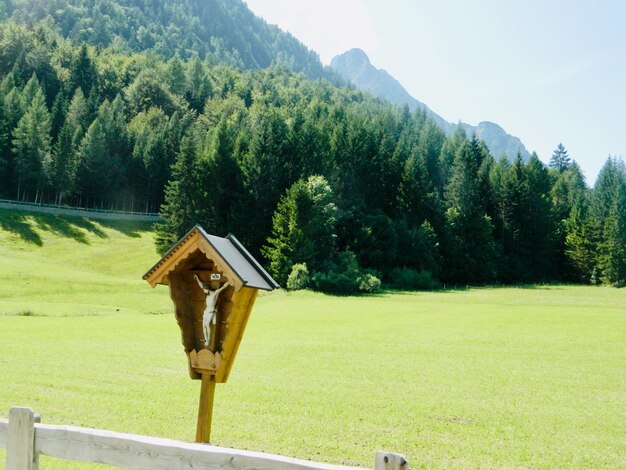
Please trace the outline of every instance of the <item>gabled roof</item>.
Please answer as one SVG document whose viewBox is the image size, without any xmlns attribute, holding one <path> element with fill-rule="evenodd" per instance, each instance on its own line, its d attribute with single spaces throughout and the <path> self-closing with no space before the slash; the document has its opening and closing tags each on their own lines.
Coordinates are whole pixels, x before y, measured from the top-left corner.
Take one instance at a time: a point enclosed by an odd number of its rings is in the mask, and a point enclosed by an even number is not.
<svg viewBox="0 0 626 470">
<path fill-rule="evenodd" d="M 180 258 L 181 250 L 192 251 L 208 244 L 208 250 L 213 255 L 219 257 L 222 264 L 237 277 L 242 286 L 270 291 L 279 287 L 278 283 L 270 275 L 252 256 L 232 233 L 223 238 L 207 234 L 201 226 L 197 225 L 183 237 L 151 268 L 143 275 L 143 279 L 154 285 L 167 283 L 163 280 L 167 273 L 175 268 L 178 262 L 174 260 Z M 158 274 L 157 278 L 153 278 Z"/>
</svg>

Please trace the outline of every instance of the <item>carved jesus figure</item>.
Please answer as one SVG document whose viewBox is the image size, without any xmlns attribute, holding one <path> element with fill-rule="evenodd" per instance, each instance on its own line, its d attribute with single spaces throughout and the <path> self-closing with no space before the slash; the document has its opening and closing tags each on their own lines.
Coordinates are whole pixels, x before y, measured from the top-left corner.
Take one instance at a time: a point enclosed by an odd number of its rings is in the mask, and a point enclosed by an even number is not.
<svg viewBox="0 0 626 470">
<path fill-rule="evenodd" d="M 201 281 L 197 275 L 193 276 L 206 296 L 206 306 L 203 315 L 203 331 L 205 339 L 204 345 L 208 348 L 211 335 L 211 325 L 216 325 L 217 315 L 217 302 L 219 294 L 226 288 L 231 285 L 228 281 L 218 289 L 214 290 L 210 290 L 210 284 L 206 284 Z"/>
</svg>

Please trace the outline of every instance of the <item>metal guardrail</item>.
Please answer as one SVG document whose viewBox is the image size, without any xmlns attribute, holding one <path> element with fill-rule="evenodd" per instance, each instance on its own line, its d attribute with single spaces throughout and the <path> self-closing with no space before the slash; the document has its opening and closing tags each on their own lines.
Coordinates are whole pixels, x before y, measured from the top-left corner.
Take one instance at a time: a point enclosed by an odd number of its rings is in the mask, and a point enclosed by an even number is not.
<svg viewBox="0 0 626 470">
<path fill-rule="evenodd" d="M 14 204 L 22 206 L 37 207 L 84 211 L 98 213 L 120 214 L 160 217 L 158 213 L 146 212 L 112 210 L 108 209 L 88 208 L 64 205 L 48 204 L 30 202 L 5 199 L 0 199 L 0 203 Z"/>
<path fill-rule="evenodd" d="M 151 213 L 128 211 L 119 211 L 95 208 L 91 209 L 70 206 L 47 204 L 42 204 L 4 199 L 0 199 L 0 208 L 12 210 L 18 210 L 68 216 L 83 217 L 97 219 L 145 221 L 150 222 L 158 222 L 163 219 L 156 213 Z"/>
</svg>

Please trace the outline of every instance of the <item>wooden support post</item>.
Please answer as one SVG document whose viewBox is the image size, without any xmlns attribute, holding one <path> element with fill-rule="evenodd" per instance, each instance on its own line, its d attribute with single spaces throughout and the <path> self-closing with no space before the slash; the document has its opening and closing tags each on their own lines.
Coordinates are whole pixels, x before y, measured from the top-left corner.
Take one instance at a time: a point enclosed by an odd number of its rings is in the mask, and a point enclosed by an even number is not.
<svg viewBox="0 0 626 470">
<path fill-rule="evenodd" d="M 9 418 L 7 444 L 6 470 L 37 470 L 38 466 L 38 460 L 34 444 L 35 434 L 34 423 L 40 421 L 31 408 L 22 407 L 12 407 L 9 412 Z"/>
<path fill-rule="evenodd" d="M 203 373 L 201 381 L 201 391 L 200 395 L 198 416 L 196 438 L 196 443 L 209 443 L 210 441 L 212 417 L 216 382 L 215 381 L 215 376 L 209 373 Z"/>
<path fill-rule="evenodd" d="M 375 470 L 408 470 L 409 466 L 407 461 L 403 455 L 384 451 L 378 451 L 375 456 Z"/>
</svg>

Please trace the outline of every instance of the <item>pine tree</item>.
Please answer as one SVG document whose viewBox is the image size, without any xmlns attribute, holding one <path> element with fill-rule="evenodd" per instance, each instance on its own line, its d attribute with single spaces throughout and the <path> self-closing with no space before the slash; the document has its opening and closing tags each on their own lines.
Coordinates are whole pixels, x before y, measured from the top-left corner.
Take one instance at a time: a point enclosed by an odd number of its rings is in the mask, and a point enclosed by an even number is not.
<svg viewBox="0 0 626 470">
<path fill-rule="evenodd" d="M 564 272 L 564 277 L 569 280 L 580 282 L 589 283 L 596 263 L 596 245 L 590 229 L 588 211 L 588 198 L 584 193 L 577 198 L 573 205 L 568 218 L 565 222 L 565 239 L 564 243 L 565 247 L 564 252 L 566 259 L 568 269 Z"/>
<path fill-rule="evenodd" d="M 13 151 L 15 155 L 15 173 L 17 181 L 17 198 L 24 200 L 32 196 L 38 201 L 41 196 L 46 180 L 45 170 L 50 154 L 50 116 L 46 106 L 43 92 L 40 88 L 34 96 L 30 105 L 13 132 Z"/>
<path fill-rule="evenodd" d="M 527 198 L 528 204 L 526 208 L 528 219 L 525 229 L 526 234 L 525 239 L 531 248 L 529 256 L 526 261 L 527 270 L 530 274 L 529 280 L 554 280 L 557 273 L 556 255 L 557 249 L 557 226 L 552 209 L 550 193 L 550 178 L 544 164 L 534 154 L 525 166 L 528 184 L 528 194 Z"/>
<path fill-rule="evenodd" d="M 26 84 L 23 89 L 20 96 L 20 107 L 23 113 L 29 108 L 38 92 L 44 92 L 35 73 L 33 73 L 31 77 Z"/>
<path fill-rule="evenodd" d="M 70 93 L 80 87 L 85 97 L 89 95 L 93 87 L 96 83 L 97 75 L 96 69 L 94 64 L 89 56 L 89 51 L 87 45 L 83 44 L 80 48 L 74 59 L 70 64 L 70 75 L 69 79 L 70 85 Z"/>
<path fill-rule="evenodd" d="M 306 181 L 300 180 L 293 184 L 279 202 L 273 217 L 272 235 L 268 239 L 268 245 L 264 247 L 263 254 L 269 261 L 270 270 L 280 284 L 285 284 L 294 264 L 305 263 L 309 269 L 318 271 L 322 269 L 324 262 L 333 257 L 335 245 L 335 226 L 337 219 L 337 211 L 332 190 L 323 176 L 311 176 Z"/>
<path fill-rule="evenodd" d="M 212 94 L 212 87 L 200 60 L 196 57 L 189 63 L 187 73 L 187 80 L 186 97 L 187 101 L 191 107 L 199 112 L 203 110 L 206 101 Z"/>
<path fill-rule="evenodd" d="M 6 116 L 4 96 L 0 92 L 0 195 L 7 196 L 9 195 L 9 167 L 10 163 L 9 156 L 9 136 L 8 121 Z"/>
<path fill-rule="evenodd" d="M 91 123 L 89 119 L 90 117 L 89 107 L 82 90 L 82 88 L 78 87 L 75 92 L 70 102 L 65 119 L 65 123 L 71 132 L 74 146 L 77 147 L 83 137 L 85 132 Z"/>
<path fill-rule="evenodd" d="M 57 203 L 60 204 L 73 193 L 77 168 L 76 151 L 73 141 L 72 129 L 67 123 L 61 129 L 53 149 L 50 176 L 52 187 L 56 190 L 57 198 Z"/>
<path fill-rule="evenodd" d="M 186 88 L 186 79 L 184 66 L 178 54 L 177 54 L 168 61 L 167 68 L 167 79 L 170 90 L 177 95 L 184 95 Z"/>
<path fill-rule="evenodd" d="M 241 159 L 241 166 L 244 177 L 244 192 L 245 198 L 242 202 L 242 210 L 238 215 L 237 226 L 244 228 L 244 243 L 253 254 L 258 254 L 261 247 L 271 232 L 271 220 L 273 212 L 281 195 L 292 183 L 289 177 L 288 153 L 286 153 L 287 127 L 282 117 L 276 110 L 260 108 L 255 110 L 251 120 L 250 128 L 240 135 L 240 139 L 245 141 L 248 147 Z"/>
<path fill-rule="evenodd" d="M 481 182 L 479 176 L 481 165 L 485 157 L 483 148 L 475 135 L 471 141 L 464 143 L 457 151 L 452 167 L 450 180 L 446 188 L 446 198 L 448 205 L 446 215 L 448 239 L 445 244 L 447 266 L 443 273 L 449 282 L 477 283 L 486 282 L 496 278 L 496 248 L 493 235 L 493 225 L 486 213 L 484 199 L 481 193 Z"/>
<path fill-rule="evenodd" d="M 136 195 L 145 195 L 145 202 L 146 210 L 157 210 L 163 201 L 164 193 L 163 191 L 171 175 L 171 167 L 176 156 L 168 151 L 168 118 L 160 108 L 152 108 L 146 112 L 138 114 L 129 125 L 129 131 L 134 142 L 133 157 L 133 163 L 129 172 L 128 177 Z"/>
<path fill-rule="evenodd" d="M 597 251 L 597 266 L 600 272 L 600 278 L 604 283 L 617 286 L 623 286 L 626 282 L 626 167 L 623 161 L 615 159 L 613 166 L 614 172 L 608 196 L 608 202 L 609 206 L 602 227 L 601 237 Z"/>
<path fill-rule="evenodd" d="M 241 199 L 243 191 L 243 175 L 240 167 L 234 156 L 233 131 L 225 121 L 221 121 L 215 129 L 211 137 L 209 145 L 206 151 L 206 156 L 202 160 L 204 186 L 207 190 L 207 214 L 205 223 L 208 230 L 217 233 L 241 232 L 237 218 L 232 216 L 241 210 Z"/>
<path fill-rule="evenodd" d="M 425 162 L 423 157 L 415 150 L 404 164 L 404 169 L 398 191 L 397 205 L 400 214 L 407 218 L 408 222 L 413 226 L 421 224 L 424 220 L 432 218 L 432 208 L 436 205 L 435 196 L 432 189 Z"/>
<path fill-rule="evenodd" d="M 557 147 L 554 151 L 549 164 L 550 167 L 556 170 L 560 173 L 568 169 L 571 165 L 571 159 L 568 154 L 568 152 L 562 144 L 563 143 L 559 143 Z"/>
<path fill-rule="evenodd" d="M 518 154 L 513 164 L 508 169 L 504 176 L 502 192 L 501 208 L 503 227 L 503 247 L 505 260 L 504 270 L 501 274 L 504 280 L 511 281 L 523 280 L 527 281 L 531 278 L 527 266 L 527 260 L 533 248 L 526 240 L 526 228 L 531 221 L 528 211 L 530 193 L 528 181 L 521 155 Z"/>
<path fill-rule="evenodd" d="M 181 141 L 181 148 L 172 171 L 172 178 L 165 191 L 165 202 L 162 206 L 160 212 L 164 222 L 156 225 L 156 242 L 158 253 L 163 253 L 193 227 L 200 222 L 199 216 L 204 206 L 204 189 L 202 185 L 202 170 L 199 163 L 198 152 L 198 145 L 193 130 Z"/>
</svg>

